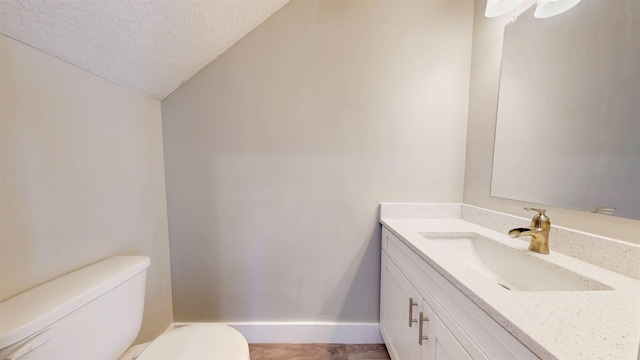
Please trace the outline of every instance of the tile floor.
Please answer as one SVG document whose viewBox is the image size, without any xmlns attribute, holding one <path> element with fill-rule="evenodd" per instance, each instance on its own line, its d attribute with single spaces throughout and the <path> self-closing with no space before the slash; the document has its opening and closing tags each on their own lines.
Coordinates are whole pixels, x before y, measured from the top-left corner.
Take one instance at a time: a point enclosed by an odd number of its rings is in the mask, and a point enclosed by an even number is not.
<svg viewBox="0 0 640 360">
<path fill-rule="evenodd" d="M 251 360 L 391 360 L 384 344 L 365 344 L 361 345 L 341 344 L 249 344 L 250 354 Z"/>
</svg>

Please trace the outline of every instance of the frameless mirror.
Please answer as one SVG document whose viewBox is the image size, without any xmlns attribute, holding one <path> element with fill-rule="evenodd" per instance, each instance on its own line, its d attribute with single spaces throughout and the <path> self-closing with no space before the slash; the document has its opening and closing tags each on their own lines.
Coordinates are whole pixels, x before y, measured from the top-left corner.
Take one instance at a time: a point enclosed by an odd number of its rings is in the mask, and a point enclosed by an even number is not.
<svg viewBox="0 0 640 360">
<path fill-rule="evenodd" d="M 640 219 L 640 0 L 583 0 L 568 12 L 549 18 L 539 19 L 533 17 L 534 8 L 530 8 L 505 27 L 498 107 L 491 192 L 492 196 L 587 211 L 608 208 L 599 211 L 622 217 Z"/>
</svg>

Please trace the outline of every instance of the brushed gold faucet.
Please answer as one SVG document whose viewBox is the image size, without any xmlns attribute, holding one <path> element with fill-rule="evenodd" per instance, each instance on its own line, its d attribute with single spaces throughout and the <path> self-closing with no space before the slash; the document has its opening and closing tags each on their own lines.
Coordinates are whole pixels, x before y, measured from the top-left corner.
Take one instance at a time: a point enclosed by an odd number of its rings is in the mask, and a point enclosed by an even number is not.
<svg viewBox="0 0 640 360">
<path fill-rule="evenodd" d="M 546 209 L 524 208 L 525 210 L 529 211 L 533 210 L 539 212 L 533 217 L 529 228 L 515 228 L 509 231 L 508 235 L 514 238 L 524 236 L 531 236 L 531 241 L 529 246 L 529 250 L 535 252 L 543 254 L 549 254 L 548 238 L 551 225 L 549 218 L 545 214 Z"/>
</svg>

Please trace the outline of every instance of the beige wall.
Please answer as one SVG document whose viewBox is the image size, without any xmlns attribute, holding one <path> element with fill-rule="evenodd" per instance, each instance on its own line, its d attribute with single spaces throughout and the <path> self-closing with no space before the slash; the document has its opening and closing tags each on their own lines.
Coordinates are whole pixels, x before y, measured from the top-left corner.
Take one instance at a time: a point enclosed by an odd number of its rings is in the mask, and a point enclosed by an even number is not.
<svg viewBox="0 0 640 360">
<path fill-rule="evenodd" d="M 484 13 L 486 1 L 476 0 L 473 28 L 473 45 L 469 107 L 469 120 L 468 124 L 464 192 L 464 203 L 531 218 L 531 213 L 525 212 L 521 207 L 534 205 L 533 204 L 490 197 L 490 191 L 499 79 L 503 32 L 504 25 L 510 21 L 512 14 L 496 18 L 485 18 Z M 544 206 L 553 224 L 611 237 L 631 242 L 640 243 L 640 221 L 575 211 L 548 206 Z M 529 0 L 514 13 L 519 13 L 534 2 Z M 531 159 L 522 159 L 522 164 L 525 168 Z M 549 181 L 553 181 L 553 174 L 549 174 Z"/>
<path fill-rule="evenodd" d="M 378 322 L 379 229 L 376 210 L 380 201 L 415 202 L 461 202 L 462 196 L 473 2 L 467 1 L 292 1 L 162 102 L 175 321 L 284 321 L 289 320 Z"/>
<path fill-rule="evenodd" d="M 121 87 L 11 39 L 0 34 L 0 299 L 6 299 L 36 285 L 90 263 L 116 254 L 141 254 L 150 256 L 152 264 L 148 271 L 147 300 L 141 339 L 146 339 L 166 329 L 172 321 L 172 313 L 160 103 Z"/>
</svg>

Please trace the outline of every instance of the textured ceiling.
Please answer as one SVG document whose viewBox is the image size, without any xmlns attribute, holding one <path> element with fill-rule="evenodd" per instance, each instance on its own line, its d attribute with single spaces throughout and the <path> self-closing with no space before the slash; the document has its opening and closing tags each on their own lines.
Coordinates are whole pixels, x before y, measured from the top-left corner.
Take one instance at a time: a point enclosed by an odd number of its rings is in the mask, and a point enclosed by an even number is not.
<svg viewBox="0 0 640 360">
<path fill-rule="evenodd" d="M 112 81 L 157 99 L 162 99 L 283 6 L 288 0 L 89 0 L 0 0 L 0 32 Z"/>
</svg>

